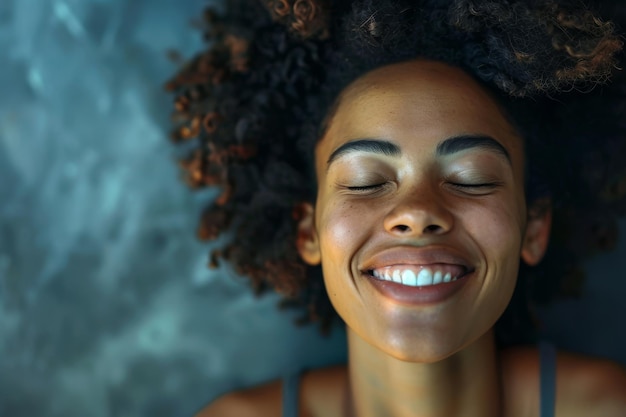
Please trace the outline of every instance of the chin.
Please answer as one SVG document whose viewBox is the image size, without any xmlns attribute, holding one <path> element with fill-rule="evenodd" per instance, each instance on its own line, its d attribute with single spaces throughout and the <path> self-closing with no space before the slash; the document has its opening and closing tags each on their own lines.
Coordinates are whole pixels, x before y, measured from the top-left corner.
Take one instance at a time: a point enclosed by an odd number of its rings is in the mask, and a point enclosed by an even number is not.
<svg viewBox="0 0 626 417">
<path fill-rule="evenodd" d="M 420 346 L 419 348 L 407 349 L 399 349 L 387 350 L 386 353 L 390 356 L 400 361 L 413 363 L 428 364 L 436 363 L 444 360 L 454 355 L 457 352 L 444 349 L 438 349 L 430 347 L 424 347 Z"/>
<path fill-rule="evenodd" d="M 473 346 L 489 344 L 493 334 L 489 328 L 484 331 L 477 329 L 473 332 L 463 334 L 459 329 L 429 329 L 422 329 L 418 331 L 408 331 L 405 327 L 402 331 L 398 329 L 385 333 L 379 333 L 377 338 L 371 337 L 364 338 L 368 343 L 380 351 L 400 361 L 407 362 L 427 364 L 439 362 L 449 358 Z"/>
<path fill-rule="evenodd" d="M 464 348 L 465 346 L 447 338 L 435 337 L 431 336 L 413 337 L 391 337 L 387 340 L 375 342 L 374 346 L 388 355 L 396 359 L 404 362 L 421 363 L 426 364 L 439 362 L 452 356 Z"/>
</svg>

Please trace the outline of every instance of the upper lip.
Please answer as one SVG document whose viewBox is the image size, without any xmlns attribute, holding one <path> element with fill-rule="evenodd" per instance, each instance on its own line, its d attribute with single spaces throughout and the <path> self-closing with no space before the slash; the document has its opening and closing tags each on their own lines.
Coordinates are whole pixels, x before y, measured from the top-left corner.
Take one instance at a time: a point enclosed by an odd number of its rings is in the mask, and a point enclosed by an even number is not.
<svg viewBox="0 0 626 417">
<path fill-rule="evenodd" d="M 464 267 L 467 272 L 472 272 L 475 268 L 473 264 L 465 257 L 452 250 L 446 248 L 428 247 L 421 248 L 411 247 L 396 247 L 380 251 L 368 259 L 360 270 L 368 273 L 376 269 L 398 265 L 407 265 L 424 266 L 436 264 L 449 264 L 458 265 Z"/>
</svg>

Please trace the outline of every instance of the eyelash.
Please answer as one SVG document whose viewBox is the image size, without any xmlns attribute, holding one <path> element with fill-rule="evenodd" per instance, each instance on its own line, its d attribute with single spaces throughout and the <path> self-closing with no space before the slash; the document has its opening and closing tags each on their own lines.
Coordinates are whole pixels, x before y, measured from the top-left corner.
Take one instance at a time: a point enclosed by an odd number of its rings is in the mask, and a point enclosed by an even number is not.
<svg viewBox="0 0 626 417">
<path fill-rule="evenodd" d="M 491 194 L 494 191 L 502 184 L 495 182 L 489 183 L 484 183 L 470 184 L 462 183 L 448 182 L 452 189 L 456 190 L 460 193 L 479 196 Z"/>
<path fill-rule="evenodd" d="M 477 193 L 480 190 L 489 190 L 497 187 L 502 184 L 496 182 L 472 184 L 462 183 L 448 182 L 449 185 L 461 191 L 465 191 L 471 194 L 472 190 L 476 190 Z M 358 193 L 374 193 L 380 190 L 385 187 L 389 183 L 386 182 L 382 183 L 360 186 L 348 186 L 342 187 L 351 192 Z"/>
<path fill-rule="evenodd" d="M 455 187 L 464 188 L 483 188 L 494 187 L 499 185 L 499 183 L 488 183 L 470 184 L 458 183 L 450 182 L 449 184 Z"/>
<path fill-rule="evenodd" d="M 380 184 L 376 184 L 361 186 L 347 186 L 345 187 L 347 190 L 359 192 L 372 191 L 379 189 L 385 186 L 388 183 L 378 183 Z"/>
</svg>

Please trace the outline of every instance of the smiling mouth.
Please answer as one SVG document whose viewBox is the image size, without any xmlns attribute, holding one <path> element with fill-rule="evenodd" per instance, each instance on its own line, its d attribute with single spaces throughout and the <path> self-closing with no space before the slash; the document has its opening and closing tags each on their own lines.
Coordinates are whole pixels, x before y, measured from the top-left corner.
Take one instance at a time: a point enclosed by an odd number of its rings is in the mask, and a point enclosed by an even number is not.
<svg viewBox="0 0 626 417">
<path fill-rule="evenodd" d="M 367 274 L 378 280 L 392 282 L 406 286 L 413 287 L 426 287 L 455 281 L 471 272 L 467 267 L 461 265 L 447 264 L 436 264 L 427 266 L 405 265 L 398 265 L 374 269 L 366 271 Z"/>
</svg>

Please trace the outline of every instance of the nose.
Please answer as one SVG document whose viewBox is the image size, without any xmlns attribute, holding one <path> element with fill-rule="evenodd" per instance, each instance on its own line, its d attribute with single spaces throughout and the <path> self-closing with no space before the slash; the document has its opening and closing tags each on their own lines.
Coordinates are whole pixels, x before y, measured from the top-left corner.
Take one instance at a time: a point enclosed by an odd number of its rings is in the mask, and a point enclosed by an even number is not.
<svg viewBox="0 0 626 417">
<path fill-rule="evenodd" d="M 453 216 L 441 201 L 441 197 L 432 192 L 421 189 L 410 192 L 410 193 L 399 200 L 385 217 L 384 222 L 384 227 L 387 232 L 397 236 L 408 237 L 426 235 L 437 235 L 444 234 L 451 230 L 453 223 Z"/>
</svg>

